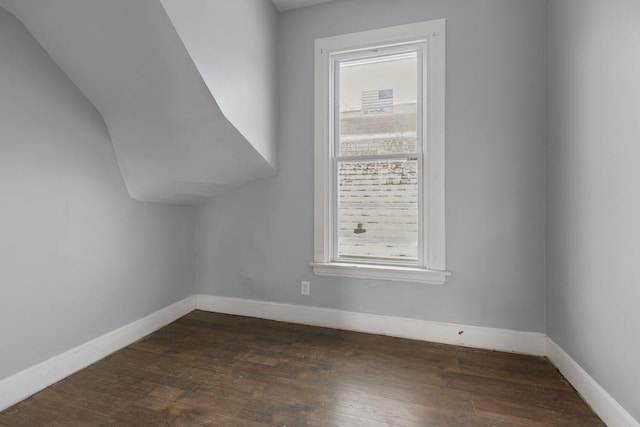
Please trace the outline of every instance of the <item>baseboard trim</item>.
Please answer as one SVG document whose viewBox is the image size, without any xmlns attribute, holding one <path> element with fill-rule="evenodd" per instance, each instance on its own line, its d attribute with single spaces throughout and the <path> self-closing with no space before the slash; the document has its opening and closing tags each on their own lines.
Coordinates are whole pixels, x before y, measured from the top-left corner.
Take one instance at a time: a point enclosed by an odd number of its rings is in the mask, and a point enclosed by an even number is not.
<svg viewBox="0 0 640 427">
<path fill-rule="evenodd" d="M 545 334 L 457 324 L 445 323 L 309 306 L 301 306 L 279 303 L 204 295 L 194 295 L 147 316 L 4 379 L 0 380 L 0 411 L 59 381 L 116 351 L 125 347 L 196 309 L 208 311 L 347 330 L 479 348 L 546 356 L 575 388 L 609 427 L 640 427 L 639 423 L 570 356 L 550 338 Z"/>
<path fill-rule="evenodd" d="M 309 306 L 301 306 L 270 302 L 204 295 L 196 295 L 196 308 L 206 311 L 247 316 L 287 322 L 398 337 L 478 348 L 522 353 L 542 356 L 546 354 L 546 335 L 542 333 L 526 332 L 484 327 L 426 321 L 422 320 L 339 310 Z"/>
<path fill-rule="evenodd" d="M 636 420 L 560 347 L 543 333 L 526 332 L 484 327 L 436 322 L 307 306 L 301 306 L 270 302 L 205 295 L 196 295 L 196 308 L 200 310 L 268 319 L 272 320 L 377 334 L 478 348 L 514 352 L 542 356 L 546 356 L 575 388 L 609 427 L 640 427 L 640 423 Z"/>
<path fill-rule="evenodd" d="M 550 338 L 547 338 L 547 357 L 582 396 L 585 400 L 609 427 L 640 427 L 640 423 L 636 420 L 604 389 L 566 352 Z"/>
<path fill-rule="evenodd" d="M 195 309 L 195 298 L 192 296 L 148 315 L 141 319 L 133 322 L 47 360 L 17 373 L 4 379 L 0 380 L 0 411 L 5 409 L 41 390 L 94 363 L 112 353 L 119 350 L 187 314 Z"/>
</svg>

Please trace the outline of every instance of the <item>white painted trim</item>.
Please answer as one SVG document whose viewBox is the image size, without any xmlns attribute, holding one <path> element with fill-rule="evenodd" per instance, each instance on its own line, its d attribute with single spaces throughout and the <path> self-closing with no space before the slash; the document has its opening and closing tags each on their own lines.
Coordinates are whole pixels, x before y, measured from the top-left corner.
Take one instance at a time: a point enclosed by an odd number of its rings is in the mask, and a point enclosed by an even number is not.
<svg viewBox="0 0 640 427">
<path fill-rule="evenodd" d="M 605 390 L 566 352 L 554 342 L 551 338 L 547 337 L 547 357 L 558 369 L 562 374 L 582 396 L 585 400 L 609 427 L 640 427 L 640 423 L 636 420 Z"/>
<path fill-rule="evenodd" d="M 538 355 L 546 355 L 546 337 L 543 333 L 527 332 L 457 324 L 434 322 L 416 319 L 396 317 L 308 306 L 304 306 L 204 295 L 196 295 L 196 308 L 200 310 L 268 319 L 287 322 L 384 335 L 471 347 Z"/>
<path fill-rule="evenodd" d="M 347 311 L 309 306 L 301 306 L 270 302 L 204 295 L 196 295 L 196 308 L 200 310 L 268 319 L 287 322 L 384 335 L 463 346 L 529 354 L 547 357 L 582 396 L 609 427 L 640 427 L 640 423 L 636 420 L 574 360 L 550 338 L 543 333 L 517 331 L 484 327 L 436 322 L 414 319 Z"/>
<path fill-rule="evenodd" d="M 546 356 L 585 399 L 609 427 L 640 427 L 640 423 L 636 420 L 573 359 L 549 337 L 542 333 L 528 332 L 430 321 L 315 307 L 205 295 L 194 295 L 156 312 L 4 379 L 0 380 L 0 411 L 5 409 L 37 392 L 174 321 L 195 309 L 325 327 L 471 347 Z"/>
<path fill-rule="evenodd" d="M 424 274 L 424 272 L 446 272 L 445 221 L 445 124 L 446 52 L 445 45 L 446 19 L 433 20 L 317 39 L 315 45 L 314 195 L 314 270 L 317 274 L 350 277 L 361 277 L 385 280 L 395 280 L 443 284 L 449 274 Z M 370 268 L 357 271 L 351 268 L 334 268 L 333 263 L 337 260 L 335 254 L 334 216 L 335 200 L 333 129 L 333 112 L 334 59 L 337 55 L 354 54 L 366 49 L 396 46 L 418 43 L 424 48 L 423 65 L 425 71 L 421 84 L 423 104 L 422 113 L 423 171 L 421 227 L 420 252 L 419 268 L 422 274 L 394 274 L 392 269 L 383 270 Z"/>
<path fill-rule="evenodd" d="M 314 263 L 310 264 L 313 268 L 314 274 L 322 276 L 330 276 L 369 279 L 390 280 L 397 281 L 414 282 L 438 285 L 442 285 L 446 282 L 446 278 L 452 273 L 445 271 L 430 270 L 422 268 L 414 268 L 399 266 L 357 264 L 345 263 Z"/>
<path fill-rule="evenodd" d="M 192 296 L 148 315 L 141 319 L 133 322 L 49 359 L 6 378 L 0 380 L 0 411 L 59 381 L 116 351 L 125 347 L 185 315 L 195 309 L 195 297 Z"/>
</svg>

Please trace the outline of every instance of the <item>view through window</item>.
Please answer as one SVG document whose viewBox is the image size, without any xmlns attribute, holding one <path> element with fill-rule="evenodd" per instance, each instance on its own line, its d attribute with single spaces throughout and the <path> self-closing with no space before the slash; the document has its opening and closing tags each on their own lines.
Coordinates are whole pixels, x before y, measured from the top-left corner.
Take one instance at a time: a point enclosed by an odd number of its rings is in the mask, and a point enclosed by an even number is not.
<svg viewBox="0 0 640 427">
<path fill-rule="evenodd" d="M 337 205 L 335 210 L 336 220 L 334 258 L 341 260 L 353 259 L 369 261 L 417 263 L 420 257 L 421 168 L 420 111 L 420 50 L 403 48 L 342 57 L 336 61 L 334 97 L 335 118 L 334 141 Z"/>
</svg>

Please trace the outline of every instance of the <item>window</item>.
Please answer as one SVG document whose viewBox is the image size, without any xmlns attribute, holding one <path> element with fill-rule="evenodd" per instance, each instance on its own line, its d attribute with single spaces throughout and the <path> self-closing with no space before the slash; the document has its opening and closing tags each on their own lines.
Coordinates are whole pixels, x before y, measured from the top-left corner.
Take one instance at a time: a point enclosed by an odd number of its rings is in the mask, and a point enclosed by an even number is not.
<svg viewBox="0 0 640 427">
<path fill-rule="evenodd" d="M 314 273 L 323 275 L 383 279 L 443 284 L 449 274 L 445 268 L 444 203 L 444 113 L 445 21 L 437 20 L 316 40 L 315 230 Z"/>
</svg>

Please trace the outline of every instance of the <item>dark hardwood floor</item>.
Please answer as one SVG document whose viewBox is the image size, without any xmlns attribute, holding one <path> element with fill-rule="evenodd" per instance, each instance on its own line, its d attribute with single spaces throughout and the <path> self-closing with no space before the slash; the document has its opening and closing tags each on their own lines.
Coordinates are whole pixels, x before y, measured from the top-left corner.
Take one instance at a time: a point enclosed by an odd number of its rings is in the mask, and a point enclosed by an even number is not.
<svg viewBox="0 0 640 427">
<path fill-rule="evenodd" d="M 0 426 L 296 426 L 578 426 L 583 427 L 604 425 L 545 358 L 473 349 L 248 318 L 195 311 L 138 342 L 75 374 L 22 402 L 0 413 Z"/>
</svg>

